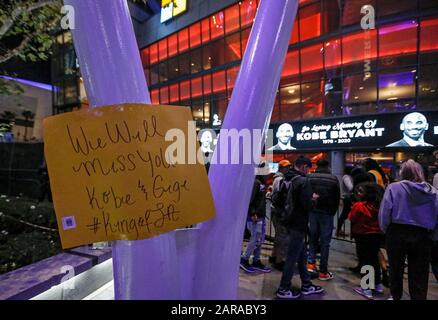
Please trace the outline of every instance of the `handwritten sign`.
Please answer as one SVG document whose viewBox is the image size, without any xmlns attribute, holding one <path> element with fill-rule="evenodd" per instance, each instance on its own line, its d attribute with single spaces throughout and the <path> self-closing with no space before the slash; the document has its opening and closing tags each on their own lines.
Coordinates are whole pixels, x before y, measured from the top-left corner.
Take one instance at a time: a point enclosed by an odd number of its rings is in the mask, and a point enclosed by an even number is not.
<svg viewBox="0 0 438 320">
<path fill-rule="evenodd" d="M 99 241 L 116 240 L 135 240 L 147 238 L 212 218 L 215 214 L 214 206 L 206 172 L 203 164 L 176 164 L 169 160 L 166 150 L 173 141 L 165 141 L 165 133 L 171 129 L 181 129 L 188 138 L 188 129 L 187 122 L 193 120 L 189 108 L 168 106 L 162 107 L 142 105 L 116 105 L 68 113 L 47 118 L 44 122 L 45 153 L 61 240 L 63 249 Z"/>
</svg>

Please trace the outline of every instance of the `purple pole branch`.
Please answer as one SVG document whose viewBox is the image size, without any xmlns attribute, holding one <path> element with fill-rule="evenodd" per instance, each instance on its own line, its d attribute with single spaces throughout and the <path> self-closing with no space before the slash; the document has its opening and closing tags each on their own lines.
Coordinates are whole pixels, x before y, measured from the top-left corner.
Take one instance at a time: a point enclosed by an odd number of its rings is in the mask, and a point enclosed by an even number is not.
<svg viewBox="0 0 438 320">
<path fill-rule="evenodd" d="M 212 164 L 210 168 L 209 177 L 216 208 L 216 218 L 201 225 L 198 244 L 194 298 L 201 299 L 236 299 L 238 286 L 239 262 L 245 224 L 250 197 L 255 177 L 255 164 Z M 227 110 L 222 129 L 262 129 L 265 133 L 268 127 L 287 49 L 298 6 L 298 0 L 262 0 L 258 10 L 230 103 Z M 234 152 L 240 152 L 240 162 L 242 159 L 243 143 L 222 148 L 221 144 L 222 134 L 220 134 L 215 153 L 228 152 L 228 161 Z"/>
<path fill-rule="evenodd" d="M 75 15 L 75 29 L 71 30 L 73 34 L 74 43 L 78 57 L 90 106 L 95 107 L 106 105 L 128 103 L 151 103 L 150 97 L 144 75 L 130 15 L 126 0 L 97 1 L 93 0 L 65 0 L 64 4 L 73 6 Z M 115 291 L 115 299 L 177 299 L 181 297 L 180 293 L 178 273 L 178 261 L 174 231 L 150 239 L 135 241 L 113 241 L 113 260 Z"/>
</svg>

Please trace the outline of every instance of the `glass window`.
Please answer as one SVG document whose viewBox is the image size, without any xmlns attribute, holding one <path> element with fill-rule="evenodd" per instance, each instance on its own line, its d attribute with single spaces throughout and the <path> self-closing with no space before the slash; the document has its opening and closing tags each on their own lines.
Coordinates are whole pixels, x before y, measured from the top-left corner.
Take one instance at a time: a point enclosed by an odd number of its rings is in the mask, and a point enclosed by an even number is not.
<svg viewBox="0 0 438 320">
<path fill-rule="evenodd" d="M 348 115 L 358 114 L 359 112 L 369 110 L 365 113 L 376 112 L 377 90 L 376 76 L 375 73 L 370 73 L 368 77 L 364 77 L 364 74 L 359 74 L 346 76 L 343 81 L 343 114 Z"/>
<path fill-rule="evenodd" d="M 146 49 L 141 50 L 141 58 L 142 64 L 144 67 L 149 66 L 149 48 L 144 48 Z"/>
<path fill-rule="evenodd" d="M 168 67 L 169 65 L 168 71 L 168 75 L 169 79 L 174 79 L 178 77 L 179 77 L 179 70 L 178 57 L 175 57 L 168 60 Z"/>
<path fill-rule="evenodd" d="M 202 35 L 201 33 L 202 38 L 202 42 L 205 43 L 210 41 L 210 23 L 209 18 L 208 18 L 201 20 L 201 25 Z"/>
<path fill-rule="evenodd" d="M 174 84 L 169 87 L 170 93 L 170 102 L 178 102 L 179 100 L 179 84 Z"/>
<path fill-rule="evenodd" d="M 274 103 L 274 104 L 271 116 L 271 123 L 279 122 L 281 118 L 280 109 L 279 95 L 278 92 L 275 98 Z"/>
<path fill-rule="evenodd" d="M 438 2 L 435 0 L 420 0 L 420 8 L 423 9 L 427 9 L 438 8 Z"/>
<path fill-rule="evenodd" d="M 257 10 L 257 5 L 255 0 L 245 0 L 240 2 L 241 4 L 240 12 L 241 18 L 241 28 L 243 28 L 251 25 L 252 24 L 256 14 Z"/>
<path fill-rule="evenodd" d="M 167 86 L 160 88 L 160 103 L 163 104 L 168 104 L 169 102 L 169 97 L 168 86 Z"/>
<path fill-rule="evenodd" d="M 416 10 L 417 8 L 417 1 L 415 0 L 378 0 L 378 9 L 377 11 L 378 17 L 383 17 L 383 16 L 395 14 L 400 12 Z"/>
<path fill-rule="evenodd" d="M 225 62 L 224 57 L 225 59 L 224 50 L 224 39 L 220 39 L 207 45 L 203 48 L 203 60 L 204 70 L 207 70 L 213 67 L 217 67 L 223 65 Z"/>
<path fill-rule="evenodd" d="M 298 50 L 292 50 L 294 51 L 289 51 L 286 56 L 286 59 L 283 68 L 282 74 L 282 78 L 285 78 L 299 73 L 299 63 Z"/>
<path fill-rule="evenodd" d="M 159 94 L 157 89 L 155 89 L 150 91 L 151 99 L 152 104 L 159 104 Z"/>
<path fill-rule="evenodd" d="M 150 85 L 154 85 L 158 83 L 159 83 L 159 67 L 158 65 L 154 65 L 150 67 Z"/>
<path fill-rule="evenodd" d="M 192 101 L 191 111 L 192 109 L 193 120 L 196 121 L 197 125 L 198 125 L 202 126 L 204 122 L 203 104 L 202 100 L 197 100 L 193 102 Z"/>
<path fill-rule="evenodd" d="M 323 104 L 322 100 L 324 85 L 324 81 L 305 83 L 301 85 L 302 98 L 303 112 L 303 118 L 315 118 L 322 117 L 324 113 L 323 112 Z"/>
<path fill-rule="evenodd" d="M 163 62 L 159 64 L 159 70 L 160 82 L 163 82 L 168 80 L 168 67 L 167 62 Z"/>
<path fill-rule="evenodd" d="M 322 19 L 323 27 L 323 32 L 324 34 L 332 32 L 337 31 L 340 27 L 341 14 L 340 1 L 336 0 L 323 0 L 323 9 L 322 11 L 323 15 Z"/>
<path fill-rule="evenodd" d="M 380 63 L 385 67 L 389 66 L 392 67 L 397 66 L 405 60 L 405 64 L 416 64 L 416 57 L 411 53 L 416 53 L 417 49 L 417 29 L 418 23 L 414 20 L 407 20 L 409 21 L 404 21 L 394 24 L 384 26 L 379 29 L 379 49 Z M 403 59 L 402 55 L 410 55 L 411 59 Z M 385 59 L 385 57 L 391 56 L 396 55 L 395 59 Z"/>
<path fill-rule="evenodd" d="M 217 114 L 222 121 L 223 121 L 226 111 L 228 103 L 227 99 L 222 99 L 218 100 L 213 100 L 212 103 L 212 114 Z"/>
<path fill-rule="evenodd" d="M 335 116 L 343 114 L 342 99 L 342 92 L 343 94 L 342 85 L 342 78 L 331 78 L 326 80 L 324 87 L 324 107 L 326 116 Z"/>
<path fill-rule="evenodd" d="M 323 49 L 322 44 L 316 44 L 318 45 L 314 45 L 306 47 L 301 49 L 301 72 L 303 73 L 316 70 L 322 69 L 323 65 L 322 50 Z"/>
<path fill-rule="evenodd" d="M 245 51 L 248 43 L 250 32 L 251 29 L 247 29 L 241 32 L 242 50 L 243 55 Z"/>
<path fill-rule="evenodd" d="M 168 54 L 167 53 L 167 38 L 164 38 L 158 42 L 159 52 L 159 60 L 161 61 L 167 59 Z"/>
<path fill-rule="evenodd" d="M 235 5 L 230 7 L 225 10 L 225 31 L 226 33 L 230 33 L 239 29 L 240 28 L 239 23 L 239 5 Z"/>
<path fill-rule="evenodd" d="M 203 76 L 203 85 L 204 95 L 209 94 L 212 92 L 211 83 L 212 79 L 210 74 Z"/>
<path fill-rule="evenodd" d="M 194 24 L 189 28 L 190 38 L 190 48 L 193 48 L 199 46 L 201 43 L 201 26 L 199 22 Z"/>
<path fill-rule="evenodd" d="M 149 68 L 145 68 L 144 71 L 144 73 L 147 85 L 149 86 L 150 84 L 150 70 Z"/>
<path fill-rule="evenodd" d="M 178 52 L 178 34 L 176 33 L 168 37 L 168 49 L 169 57 L 170 57 L 177 54 Z"/>
<path fill-rule="evenodd" d="M 280 88 L 280 95 L 281 113 L 281 117 L 282 121 L 288 121 L 301 119 L 300 87 L 299 83 L 294 83 L 296 84 L 291 84 L 285 87 Z"/>
<path fill-rule="evenodd" d="M 234 87 L 238 74 L 239 70 L 240 70 L 240 66 L 235 66 L 237 67 L 233 67 L 227 70 L 227 85 L 228 93 L 231 94 L 232 90 Z"/>
<path fill-rule="evenodd" d="M 436 63 L 435 65 L 431 65 L 420 67 L 419 82 L 419 90 L 418 88 L 419 96 L 419 109 L 437 109 L 438 93 L 438 66 Z"/>
<path fill-rule="evenodd" d="M 192 74 L 195 73 L 202 71 L 202 49 L 200 48 L 196 48 L 198 49 L 193 50 L 190 55 L 191 55 L 191 72 Z"/>
<path fill-rule="evenodd" d="M 220 37 L 223 36 L 224 32 L 224 15 L 222 11 L 219 12 L 211 16 L 210 21 L 211 34 L 211 38 L 212 40 Z"/>
<path fill-rule="evenodd" d="M 152 64 L 158 62 L 158 45 L 159 44 L 155 43 L 150 46 L 150 63 Z"/>
<path fill-rule="evenodd" d="M 242 59 L 240 41 L 240 35 L 241 34 L 237 33 L 236 34 L 229 36 L 228 35 L 225 39 L 225 53 L 224 62 L 227 63 Z"/>
<path fill-rule="evenodd" d="M 364 6 L 369 5 L 376 9 L 376 0 L 342 0 L 342 26 L 346 26 L 354 24 L 359 23 L 364 16 L 361 12 L 361 8 Z"/>
<path fill-rule="evenodd" d="M 190 81 L 187 80 L 180 83 L 180 99 L 183 100 L 190 99 Z"/>
<path fill-rule="evenodd" d="M 178 32 L 178 36 L 179 50 L 180 53 L 185 51 L 189 49 L 189 39 L 188 28 L 185 28 Z"/>
<path fill-rule="evenodd" d="M 213 73 L 212 77 L 213 79 L 213 92 L 222 92 L 226 90 L 226 80 L 225 71 L 221 71 Z"/>
<path fill-rule="evenodd" d="M 343 54 L 343 64 L 348 64 L 354 62 L 360 62 L 364 65 L 372 59 L 375 59 L 377 56 L 377 52 L 376 29 L 372 30 L 367 30 L 347 35 L 342 38 Z"/>
<path fill-rule="evenodd" d="M 321 35 L 321 11 L 319 2 L 314 4 L 310 5 L 300 9 L 299 12 L 299 21 L 300 29 L 299 27 L 300 35 L 300 42 L 312 38 L 317 37 Z"/>
<path fill-rule="evenodd" d="M 299 30 L 298 23 L 299 19 L 298 18 L 298 14 L 297 16 L 294 23 L 291 35 L 289 42 L 289 45 L 296 44 L 298 41 Z"/>
<path fill-rule="evenodd" d="M 413 103 L 415 96 L 415 79 L 416 73 L 411 69 L 399 69 L 395 70 L 382 70 L 379 75 L 379 112 L 403 111 L 411 109 L 413 107 Z"/>
<path fill-rule="evenodd" d="M 190 53 L 184 53 L 186 54 L 181 54 L 179 57 L 179 70 L 180 76 L 189 75 L 190 73 L 191 68 L 190 61 Z"/>
<path fill-rule="evenodd" d="M 435 19 L 430 19 L 421 21 L 420 38 L 421 39 L 420 44 L 421 55 L 420 58 L 421 63 L 435 63 L 438 59 L 438 18 L 433 18 Z"/>
<path fill-rule="evenodd" d="M 196 77 L 198 78 L 191 79 L 191 89 L 192 97 L 202 97 L 203 93 L 202 86 L 202 78 L 200 77 Z"/>
<path fill-rule="evenodd" d="M 325 68 L 327 69 L 335 67 L 339 67 L 341 64 L 341 40 L 338 38 L 334 39 L 332 39 L 324 43 L 324 51 L 325 57 L 324 55 Z"/>
</svg>

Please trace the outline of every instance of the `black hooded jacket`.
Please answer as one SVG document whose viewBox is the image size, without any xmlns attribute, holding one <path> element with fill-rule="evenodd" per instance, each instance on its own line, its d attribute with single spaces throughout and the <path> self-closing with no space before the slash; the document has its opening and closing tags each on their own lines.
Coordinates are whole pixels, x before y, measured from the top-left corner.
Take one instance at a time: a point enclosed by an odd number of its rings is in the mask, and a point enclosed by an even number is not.
<svg viewBox="0 0 438 320">
<path fill-rule="evenodd" d="M 255 215 L 259 218 L 265 218 L 266 208 L 265 185 L 264 186 L 263 178 L 259 176 L 257 176 L 254 183 L 250 201 L 248 213 L 248 220 L 251 220 L 251 216 Z"/>
<path fill-rule="evenodd" d="M 309 213 L 312 209 L 312 191 L 310 183 L 308 178 L 302 173 L 294 168 L 291 168 L 285 175 L 285 181 L 291 181 L 294 177 L 299 176 L 299 177 L 293 180 L 291 185 L 293 196 L 292 198 L 293 202 L 293 214 L 292 218 L 287 227 L 296 231 L 306 232 L 309 218 Z"/>
<path fill-rule="evenodd" d="M 329 169 L 317 169 L 316 172 L 309 175 L 309 178 L 313 193 L 319 194 L 319 198 L 316 200 L 316 204 L 313 210 L 318 213 L 331 215 L 335 215 L 337 211 L 339 206 L 340 196 L 340 187 L 339 182 L 337 177 L 331 174 Z"/>
</svg>

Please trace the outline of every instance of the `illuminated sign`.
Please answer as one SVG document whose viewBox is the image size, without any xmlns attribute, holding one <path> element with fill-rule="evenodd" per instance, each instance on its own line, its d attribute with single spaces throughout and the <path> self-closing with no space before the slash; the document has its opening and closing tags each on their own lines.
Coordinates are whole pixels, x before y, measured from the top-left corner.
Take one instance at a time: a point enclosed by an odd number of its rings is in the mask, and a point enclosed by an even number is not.
<svg viewBox="0 0 438 320">
<path fill-rule="evenodd" d="M 404 113 L 382 114 L 351 117 L 338 117 L 325 119 L 279 123 L 271 125 L 274 145 L 270 147 L 270 151 L 280 152 L 310 150 L 318 150 L 380 148 L 384 148 L 388 150 L 438 146 L 438 112 L 415 111 Z"/>
<path fill-rule="evenodd" d="M 162 0 L 161 5 L 161 17 L 160 22 L 163 23 L 180 14 L 186 11 L 187 9 L 187 0 Z"/>
</svg>

